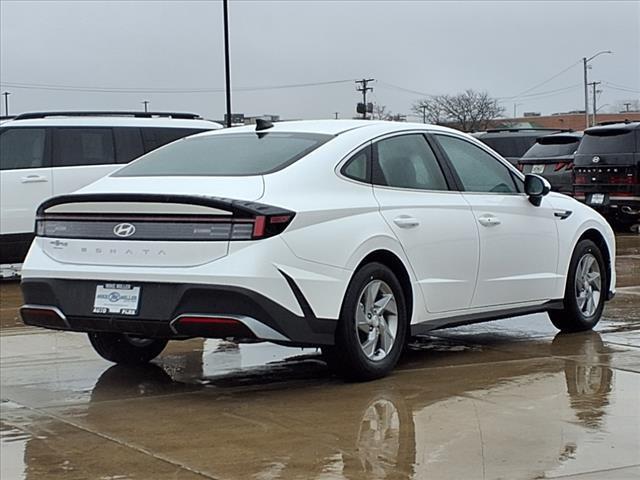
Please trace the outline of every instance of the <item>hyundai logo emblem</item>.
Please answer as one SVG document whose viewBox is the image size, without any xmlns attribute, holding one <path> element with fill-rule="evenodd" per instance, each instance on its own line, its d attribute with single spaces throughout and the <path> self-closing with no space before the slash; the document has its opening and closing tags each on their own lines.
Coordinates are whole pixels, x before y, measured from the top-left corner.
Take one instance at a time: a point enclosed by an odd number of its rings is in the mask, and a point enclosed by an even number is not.
<svg viewBox="0 0 640 480">
<path fill-rule="evenodd" d="M 116 225 L 113 229 L 113 233 L 117 236 L 122 238 L 131 237 L 135 233 L 136 229 L 134 225 L 129 223 L 121 223 Z"/>
<path fill-rule="evenodd" d="M 595 156 L 592 158 L 592 162 L 597 164 L 598 163 L 600 162 L 600 158 L 599 156 Z"/>
</svg>

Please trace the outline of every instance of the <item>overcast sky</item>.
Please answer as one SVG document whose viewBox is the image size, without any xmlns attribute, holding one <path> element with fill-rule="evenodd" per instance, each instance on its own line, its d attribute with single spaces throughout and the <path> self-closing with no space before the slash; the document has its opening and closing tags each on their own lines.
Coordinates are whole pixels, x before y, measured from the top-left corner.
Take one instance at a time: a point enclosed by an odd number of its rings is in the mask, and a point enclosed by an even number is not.
<svg viewBox="0 0 640 480">
<path fill-rule="evenodd" d="M 352 118 L 359 96 L 352 81 L 360 77 L 376 78 L 371 99 L 398 113 L 410 113 L 411 104 L 425 94 L 455 93 L 468 89 L 484 90 L 503 100 L 509 116 L 516 102 L 517 110 L 549 113 L 583 108 L 582 59 L 602 50 L 612 50 L 614 55 L 601 55 L 591 63 L 590 80 L 602 81 L 599 103 L 607 110 L 618 102 L 640 98 L 640 1 L 586 1 L 440 2 L 418 1 L 263 1 L 230 0 L 231 75 L 233 88 L 233 111 L 249 115 L 272 113 L 288 118 L 333 118 L 333 111 Z M 224 77 L 221 1 L 43 1 L 39 2 L 0 0 L 0 90 L 10 92 L 10 113 L 54 109 L 142 109 L 141 101 L 149 99 L 152 110 L 194 111 L 210 118 L 221 118 L 224 111 Z M 245 90 L 241 87 L 263 87 L 347 80 L 346 82 L 294 88 Z M 49 85 L 51 90 L 37 89 L 34 85 Z M 566 68 L 565 72 L 543 83 Z"/>
</svg>

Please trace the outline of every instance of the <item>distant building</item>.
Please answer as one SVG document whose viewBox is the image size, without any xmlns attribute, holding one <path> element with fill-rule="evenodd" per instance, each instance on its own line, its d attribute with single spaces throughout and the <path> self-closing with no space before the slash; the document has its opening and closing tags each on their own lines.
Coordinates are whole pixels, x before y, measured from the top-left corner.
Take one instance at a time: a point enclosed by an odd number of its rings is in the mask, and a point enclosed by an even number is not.
<svg viewBox="0 0 640 480">
<path fill-rule="evenodd" d="M 585 126 L 585 122 L 584 111 L 572 111 L 565 113 L 556 113 L 549 115 L 543 116 L 535 112 L 527 112 L 523 117 L 500 119 L 495 119 L 490 128 L 553 128 L 575 130 L 575 131 L 584 130 Z M 597 114 L 596 123 L 609 122 L 640 121 L 640 112 L 624 112 L 622 113 L 609 114 L 607 113 Z M 534 113 L 534 115 L 529 114 Z"/>
</svg>

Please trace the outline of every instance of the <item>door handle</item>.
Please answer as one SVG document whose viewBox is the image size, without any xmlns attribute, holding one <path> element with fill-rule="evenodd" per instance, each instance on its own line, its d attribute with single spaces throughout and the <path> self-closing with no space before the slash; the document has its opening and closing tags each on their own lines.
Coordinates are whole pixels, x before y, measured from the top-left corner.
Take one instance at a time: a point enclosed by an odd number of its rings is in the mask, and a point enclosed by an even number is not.
<svg viewBox="0 0 640 480">
<path fill-rule="evenodd" d="M 418 226 L 420 224 L 419 220 L 413 217 L 412 217 L 404 215 L 397 217 L 393 220 L 396 225 L 401 228 L 412 228 Z"/>
<path fill-rule="evenodd" d="M 35 183 L 48 182 L 48 180 L 46 177 L 39 175 L 28 175 L 20 179 L 21 183 Z"/>
<path fill-rule="evenodd" d="M 478 218 L 479 223 L 484 226 L 488 227 L 500 225 L 501 221 L 496 217 L 492 215 L 483 215 Z"/>
</svg>

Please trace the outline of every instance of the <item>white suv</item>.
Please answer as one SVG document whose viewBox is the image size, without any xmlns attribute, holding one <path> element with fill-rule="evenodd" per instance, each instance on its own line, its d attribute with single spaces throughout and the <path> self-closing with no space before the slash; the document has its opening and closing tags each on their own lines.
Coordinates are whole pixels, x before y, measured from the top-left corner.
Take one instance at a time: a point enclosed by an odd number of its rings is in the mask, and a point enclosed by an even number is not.
<svg viewBox="0 0 640 480">
<path fill-rule="evenodd" d="M 199 115 L 183 113 L 120 112 L 45 112 L 23 114 L 3 123 L 0 129 L 0 264 L 17 263 L 22 261 L 32 240 L 36 207 L 48 197 L 74 191 L 96 180 L 137 157 L 167 143 L 191 134 L 221 128 L 220 124 L 202 119 Z"/>
</svg>

